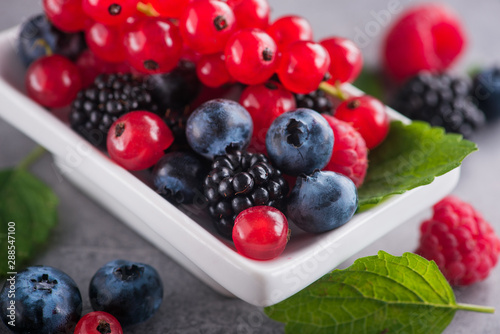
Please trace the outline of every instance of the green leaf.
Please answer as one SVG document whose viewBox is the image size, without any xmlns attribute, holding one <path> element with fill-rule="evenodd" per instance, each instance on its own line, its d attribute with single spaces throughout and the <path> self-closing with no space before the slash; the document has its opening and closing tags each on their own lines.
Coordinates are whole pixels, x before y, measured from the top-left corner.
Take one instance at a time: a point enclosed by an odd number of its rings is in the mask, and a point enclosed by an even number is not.
<svg viewBox="0 0 500 334">
<path fill-rule="evenodd" d="M 414 121 L 410 124 L 406 125 L 399 121 L 395 121 L 391 125 L 389 134 L 382 144 L 369 153 L 369 168 L 363 185 L 358 191 L 360 211 L 365 210 L 394 194 L 400 194 L 417 187 L 431 183 L 436 176 L 442 175 L 459 166 L 466 156 L 477 149 L 476 143 L 462 139 L 462 135 L 454 134 L 446 134 L 442 128 L 432 127 L 427 123 L 419 121 Z"/>
<path fill-rule="evenodd" d="M 356 80 L 353 85 L 363 91 L 365 94 L 370 95 L 380 100 L 384 100 L 384 81 L 383 76 L 380 72 L 373 69 L 368 68 L 364 67 Z"/>
<path fill-rule="evenodd" d="M 441 333 L 452 320 L 457 310 L 464 310 L 493 313 L 493 308 L 457 304 L 452 290 L 435 263 L 412 253 L 406 253 L 400 258 L 381 251 L 375 256 L 370 256 L 356 260 L 353 265 L 346 269 L 333 271 L 297 294 L 275 305 L 265 308 L 266 314 L 275 320 L 286 323 L 285 333 L 336 334 L 424 333 L 428 334 Z"/>
<path fill-rule="evenodd" d="M 48 238 L 52 229 L 57 224 L 57 209 L 58 199 L 51 189 L 23 168 L 0 170 L 0 277 L 8 272 L 19 271 L 33 257 Z M 11 244 L 15 245 L 15 270 L 9 267 L 7 249 Z M 15 222 L 15 234 L 10 235 L 16 239 L 8 238 L 8 222 Z"/>
</svg>

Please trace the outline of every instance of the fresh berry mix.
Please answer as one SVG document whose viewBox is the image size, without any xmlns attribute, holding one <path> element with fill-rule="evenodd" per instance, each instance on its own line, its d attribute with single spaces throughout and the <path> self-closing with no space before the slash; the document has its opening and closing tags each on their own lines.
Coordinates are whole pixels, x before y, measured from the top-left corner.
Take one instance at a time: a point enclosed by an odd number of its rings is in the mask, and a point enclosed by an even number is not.
<svg viewBox="0 0 500 334">
<path fill-rule="evenodd" d="M 393 78 L 402 81 L 416 75 L 423 70 L 435 72 L 444 72 L 458 57 L 464 50 L 466 42 L 465 34 L 460 20 L 455 13 L 443 4 L 431 3 L 416 6 L 403 14 L 392 27 L 386 37 L 383 52 L 384 67 Z"/>
<path fill-rule="evenodd" d="M 346 176 L 330 171 L 315 171 L 310 176 L 300 175 L 289 197 L 286 215 L 296 225 L 303 230 L 310 233 L 320 233 L 328 231 L 341 226 L 348 222 L 354 214 L 357 208 L 358 200 L 356 187 L 352 181 Z"/>
<path fill-rule="evenodd" d="M 485 279 L 496 264 L 500 253 L 500 241 L 489 223 L 469 204 L 453 196 L 449 196 L 435 204 L 432 218 L 423 222 L 419 229 L 421 233 L 419 246 L 416 252 L 429 260 L 434 260 L 451 285 L 466 286 Z"/>
<path fill-rule="evenodd" d="M 99 311 L 95 311 L 87 314 L 80 319 L 74 330 L 74 334 L 124 334 L 120 324 L 117 319 L 108 313 Z"/>
<path fill-rule="evenodd" d="M 329 52 L 331 63 L 330 62 L 329 73 L 331 78 L 327 81 L 335 86 L 338 83 L 353 82 L 359 75 L 363 66 L 363 60 L 361 52 L 354 42 L 344 38 L 336 37 L 332 37 L 323 40 L 319 43 Z"/>
<path fill-rule="evenodd" d="M 145 110 L 153 112 L 157 112 L 159 107 L 154 103 L 143 79 L 129 74 L 124 75 L 118 74 L 113 74 L 109 75 L 101 75 L 95 81 L 93 86 L 79 92 L 76 99 L 73 102 L 70 117 L 69 115 L 71 127 L 79 133 L 96 147 L 105 147 L 107 134 L 110 127 L 121 116 L 131 111 L 140 110 Z"/>
<path fill-rule="evenodd" d="M 272 24 L 266 31 L 276 42 L 281 52 L 286 50 L 291 43 L 298 41 L 309 41 L 313 40 L 313 33 L 311 25 L 305 18 L 299 16 L 292 15 L 279 18 L 275 21 Z"/>
<path fill-rule="evenodd" d="M 385 105 L 378 100 L 368 95 L 349 98 L 338 106 L 335 112 L 335 117 L 352 125 L 361 135 L 365 141 L 367 148 L 371 149 L 379 145 L 385 138 L 389 132 L 390 122 L 387 114 Z"/>
<path fill-rule="evenodd" d="M 54 26 L 63 31 L 69 33 L 78 32 L 84 30 L 88 17 L 83 13 L 82 6 L 82 0 L 67 0 L 63 1 L 59 0 L 43 0 L 42 2 L 45 14 Z"/>
<path fill-rule="evenodd" d="M 54 268 L 46 266 L 34 266 L 17 273 L 14 278 L 6 281 L 0 295 L 1 319 L 13 333 L 61 334 L 70 334 L 80 318 L 82 310 L 82 298 L 76 283 L 66 274 Z M 7 323 L 15 319 L 15 326 L 11 326 Z M 13 294 L 11 284 L 15 284 L 15 294 Z M 12 301 L 16 303 L 12 308 Z"/>
<path fill-rule="evenodd" d="M 40 14 L 31 18 L 22 24 L 19 34 L 18 43 L 18 50 L 21 58 L 26 67 L 39 58 L 53 54 L 58 54 L 74 61 L 85 48 L 85 42 L 83 33 L 65 33 L 53 26 L 44 14 Z"/>
<path fill-rule="evenodd" d="M 485 114 L 486 119 L 492 121 L 500 118 L 500 67 L 492 67 L 482 71 L 476 75 L 473 82 L 472 93 L 471 93 L 473 100 L 481 111 Z"/>
<path fill-rule="evenodd" d="M 316 90 L 308 94 L 294 94 L 297 108 L 306 108 L 314 110 L 320 113 L 324 113 L 331 114 L 333 113 L 333 104 L 324 91 L 320 90 Z"/>
<path fill-rule="evenodd" d="M 104 264 L 94 275 L 91 280 L 89 287 L 89 296 L 92 307 L 95 311 L 104 311 L 114 316 L 120 323 L 124 327 L 145 321 L 153 316 L 159 308 L 163 299 L 163 285 L 160 277 L 157 271 L 152 267 L 146 264 L 122 260 L 115 260 Z"/>
<path fill-rule="evenodd" d="M 288 185 L 282 176 L 280 171 L 272 166 L 263 154 L 254 154 L 244 151 L 229 149 L 226 155 L 216 156 L 212 165 L 212 169 L 206 178 L 204 184 L 204 193 L 209 202 L 209 213 L 214 219 L 215 227 L 220 234 L 228 239 L 232 239 L 234 221 L 240 212 L 254 206 L 270 206 L 281 209 L 289 190 Z"/>
<path fill-rule="evenodd" d="M 335 142 L 330 160 L 324 169 L 342 174 L 350 178 L 358 188 L 362 185 L 368 168 L 368 152 L 365 141 L 359 133 L 349 124 L 329 115 L 323 115 L 333 130 Z"/>
<path fill-rule="evenodd" d="M 470 83 L 464 78 L 453 77 L 446 74 L 434 75 L 427 72 L 422 72 L 408 81 L 398 92 L 393 105 L 395 109 L 412 119 L 427 121 L 434 126 L 440 126 L 449 132 L 460 133 L 466 137 L 470 137 L 476 129 L 480 127 L 484 122 L 484 116 L 471 101 L 470 94 Z"/>
<path fill-rule="evenodd" d="M 153 113 L 146 111 L 133 111 L 122 116 L 111 125 L 107 138 L 107 150 L 111 159 L 124 168 L 132 171 L 141 170 L 154 166 L 163 155 L 165 150 L 171 145 L 174 139 L 172 132 L 160 117 Z"/>
<path fill-rule="evenodd" d="M 310 109 L 301 108 L 294 111 L 287 112 L 276 118 L 267 132 L 266 141 L 266 147 L 271 162 L 286 174 L 294 176 L 301 174 L 311 174 L 314 170 L 324 168 L 330 159 L 334 143 L 334 138 L 332 129 L 324 118 L 318 113 Z"/>
<path fill-rule="evenodd" d="M 207 162 L 193 153 L 185 152 L 172 152 L 165 155 L 157 162 L 153 171 L 153 181 L 156 189 L 159 194 L 171 202 L 178 204 L 190 204 L 194 203 L 199 204 L 204 202 L 203 187 L 203 183 L 208 171 Z"/>
<path fill-rule="evenodd" d="M 79 70 L 82 82 L 82 88 L 84 89 L 88 88 L 93 85 L 95 80 L 99 75 L 104 74 L 123 73 L 127 73 L 131 72 L 130 66 L 125 63 L 111 63 L 103 60 L 95 55 L 91 50 L 87 49 L 81 53 L 75 63 Z"/>
<path fill-rule="evenodd" d="M 288 238 L 288 222 L 284 214 L 275 208 L 268 206 L 255 206 L 242 211 L 235 220 L 232 235 L 235 247 L 239 253 L 249 258 L 257 260 L 269 260 L 278 256 L 284 251 Z"/>
</svg>

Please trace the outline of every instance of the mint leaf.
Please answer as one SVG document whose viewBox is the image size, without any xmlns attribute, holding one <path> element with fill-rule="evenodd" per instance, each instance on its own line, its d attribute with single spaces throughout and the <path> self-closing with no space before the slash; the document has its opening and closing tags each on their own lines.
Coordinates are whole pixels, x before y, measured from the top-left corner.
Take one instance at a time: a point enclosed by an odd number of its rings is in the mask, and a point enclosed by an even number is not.
<svg viewBox="0 0 500 334">
<path fill-rule="evenodd" d="M 51 189 L 23 168 L 17 168 L 0 171 L 0 266 L 0 277 L 8 272 L 19 271 L 36 253 L 48 238 L 52 229 L 57 224 L 57 209 L 58 199 Z M 8 222 L 15 222 L 14 244 L 16 252 L 15 257 L 15 270 L 9 267 L 7 250 L 9 243 L 8 234 Z"/>
<path fill-rule="evenodd" d="M 435 263 L 412 253 L 406 253 L 400 258 L 381 251 L 377 255 L 358 259 L 347 269 L 334 271 L 293 296 L 275 305 L 265 308 L 266 314 L 275 320 L 286 323 L 285 333 L 310 333 L 321 334 L 350 333 L 362 334 L 399 333 L 440 333 L 448 326 L 457 310 L 464 310 L 493 313 L 494 309 L 475 306 L 457 304 L 452 290 Z"/>
<path fill-rule="evenodd" d="M 414 121 L 408 125 L 396 121 L 391 123 L 391 128 L 386 140 L 369 154 L 369 167 L 364 183 L 358 192 L 360 211 L 364 210 L 393 194 L 400 194 L 417 187 L 431 183 L 436 176 L 440 176 L 457 167 L 466 156 L 477 149 L 475 143 L 462 139 L 462 135 L 454 134 L 446 134 L 442 128 L 432 127 L 427 123 L 419 121 Z"/>
</svg>

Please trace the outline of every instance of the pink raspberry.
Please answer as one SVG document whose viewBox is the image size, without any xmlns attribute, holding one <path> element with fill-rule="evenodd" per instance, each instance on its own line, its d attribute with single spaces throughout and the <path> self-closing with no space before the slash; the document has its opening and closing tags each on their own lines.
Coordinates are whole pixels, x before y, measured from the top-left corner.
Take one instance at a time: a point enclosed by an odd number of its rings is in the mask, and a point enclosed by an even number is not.
<svg viewBox="0 0 500 334">
<path fill-rule="evenodd" d="M 366 144 L 360 133 L 353 128 L 350 124 L 329 115 L 323 114 L 324 117 L 332 128 L 334 135 L 334 145 L 332 155 L 330 160 L 324 169 L 342 174 L 350 178 L 358 189 L 362 184 L 365 177 L 368 165 Z"/>
<path fill-rule="evenodd" d="M 423 222 L 420 228 L 421 232 L 419 249 L 415 252 L 430 260 L 434 260 L 450 284 L 457 286 L 466 286 L 485 279 L 489 274 L 490 270 L 496 265 L 500 251 L 500 240 L 495 234 L 493 229 L 471 205 L 453 196 L 449 196 L 434 205 L 434 213 L 432 218 Z"/>
</svg>

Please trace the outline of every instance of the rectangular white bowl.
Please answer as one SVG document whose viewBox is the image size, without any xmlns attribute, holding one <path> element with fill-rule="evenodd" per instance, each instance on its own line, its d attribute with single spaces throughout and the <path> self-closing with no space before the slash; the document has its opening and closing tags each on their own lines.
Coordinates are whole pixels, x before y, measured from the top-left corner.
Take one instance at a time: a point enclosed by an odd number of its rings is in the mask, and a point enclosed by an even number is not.
<svg viewBox="0 0 500 334">
<path fill-rule="evenodd" d="M 179 210 L 161 197 L 135 176 L 114 163 L 105 155 L 91 146 L 57 117 L 25 96 L 24 91 L 24 70 L 16 53 L 17 27 L 0 34 L 0 116 L 46 148 L 54 155 L 54 159 L 62 174 L 128 225 L 207 284 L 222 293 L 234 295 L 254 305 L 265 306 L 274 304 L 296 293 L 333 269 L 338 265 L 415 214 L 431 205 L 451 191 L 459 180 L 459 168 L 437 178 L 431 184 L 417 188 L 402 195 L 395 196 L 374 208 L 356 216 L 347 224 L 335 230 L 319 235 L 311 235 L 295 231 L 283 254 L 274 260 L 264 262 L 251 260 L 239 255 L 231 244 L 218 236 L 199 208 L 192 206 Z M 393 119 L 408 120 L 392 110 L 387 109 Z M 351 86 L 346 86 L 349 93 L 359 95 L 360 91 Z"/>
</svg>

